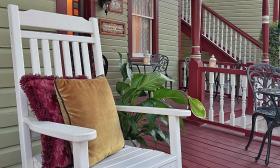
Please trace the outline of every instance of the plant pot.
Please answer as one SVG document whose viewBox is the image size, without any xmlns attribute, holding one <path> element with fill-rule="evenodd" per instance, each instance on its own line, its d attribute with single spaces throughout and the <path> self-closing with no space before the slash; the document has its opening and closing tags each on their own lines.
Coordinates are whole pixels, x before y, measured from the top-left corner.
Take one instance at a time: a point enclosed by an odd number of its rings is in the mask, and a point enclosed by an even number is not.
<svg viewBox="0 0 280 168">
<path fill-rule="evenodd" d="M 135 140 L 125 140 L 125 145 L 135 147 L 140 147 L 140 143 Z"/>
</svg>

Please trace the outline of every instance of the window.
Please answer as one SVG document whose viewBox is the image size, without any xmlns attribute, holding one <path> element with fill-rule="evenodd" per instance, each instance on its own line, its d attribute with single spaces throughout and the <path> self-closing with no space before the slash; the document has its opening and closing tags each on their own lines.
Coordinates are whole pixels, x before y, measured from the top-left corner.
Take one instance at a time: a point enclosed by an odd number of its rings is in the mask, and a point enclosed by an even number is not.
<svg viewBox="0 0 280 168">
<path fill-rule="evenodd" d="M 153 0 L 132 0 L 132 52 L 132 57 L 143 57 L 145 53 L 152 53 L 152 28 L 154 17 L 153 5 Z"/>
</svg>

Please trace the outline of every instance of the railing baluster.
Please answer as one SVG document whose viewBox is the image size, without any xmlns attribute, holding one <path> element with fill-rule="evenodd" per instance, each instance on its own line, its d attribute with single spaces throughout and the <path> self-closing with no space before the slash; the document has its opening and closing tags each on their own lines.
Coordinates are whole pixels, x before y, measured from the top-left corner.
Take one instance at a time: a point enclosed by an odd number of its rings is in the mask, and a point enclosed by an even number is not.
<svg viewBox="0 0 280 168">
<path fill-rule="evenodd" d="M 227 76 L 227 86 L 226 93 L 229 94 L 230 94 L 230 74 L 225 75 Z M 230 64 L 229 66 L 228 64 L 227 69 L 231 69 Z"/>
<path fill-rule="evenodd" d="M 235 91 L 236 79 L 235 74 L 231 74 L 231 107 L 230 120 L 230 124 L 233 126 L 235 126 Z"/>
<path fill-rule="evenodd" d="M 233 46 L 233 42 L 232 44 L 233 40 L 233 29 L 230 29 L 230 43 L 229 47 L 230 45 L 229 53 L 232 57 L 233 56 L 232 52 Z"/>
<path fill-rule="evenodd" d="M 246 128 L 246 113 L 245 115 L 246 111 L 246 107 L 247 91 L 247 77 L 246 75 L 242 75 L 242 84 L 241 82 L 242 86 L 242 126 L 245 130 Z"/>
<path fill-rule="evenodd" d="M 187 73 L 186 75 L 187 70 L 187 66 L 186 63 L 187 65 L 186 61 L 184 61 L 183 68 L 183 87 L 186 88 L 187 86 Z"/>
<path fill-rule="evenodd" d="M 228 27 L 225 23 L 225 52 L 228 53 Z"/>
<path fill-rule="evenodd" d="M 182 0 L 182 6 L 180 7 L 182 7 L 181 11 L 182 9 L 181 19 L 185 20 L 185 14 L 186 6 L 185 8 L 186 3 L 184 2 L 187 0 Z"/>
<path fill-rule="evenodd" d="M 214 84 L 214 72 L 209 72 L 209 84 L 210 100 L 209 115 L 209 119 L 210 121 L 214 121 L 214 115 L 213 102 L 214 98 L 213 94 Z"/>
<path fill-rule="evenodd" d="M 249 42 L 249 61 L 252 62 L 252 55 L 251 57 L 252 51 L 252 44 L 253 43 Z"/>
<path fill-rule="evenodd" d="M 206 37 L 207 34 L 207 24 L 208 18 L 208 14 L 207 10 L 203 10 L 204 14 L 204 32 L 203 32 L 205 36 L 206 38 L 207 36 Z"/>
<path fill-rule="evenodd" d="M 237 32 L 233 33 L 235 34 L 234 40 L 235 38 L 234 45 L 234 58 L 236 61 L 237 57 L 237 39 L 238 41 L 237 36 Z"/>
<path fill-rule="evenodd" d="M 240 38 L 239 43 L 239 60 L 243 61 L 242 60 L 242 37 L 243 36 L 239 35 Z"/>
<path fill-rule="evenodd" d="M 212 29 L 213 35 L 212 34 L 213 38 L 212 39 L 215 44 L 216 42 L 215 43 L 216 36 L 216 31 L 215 33 L 216 29 L 216 24 L 215 20 L 216 22 L 216 18 L 213 14 L 213 31 Z"/>
<path fill-rule="evenodd" d="M 224 87 L 225 79 L 225 75 L 224 73 L 220 73 L 220 82 L 219 80 L 220 84 L 220 103 L 219 118 L 219 122 L 222 124 L 224 124 Z"/>
<path fill-rule="evenodd" d="M 257 60 L 257 46 L 255 44 L 254 51 L 254 61 L 256 64 Z"/>
<path fill-rule="evenodd" d="M 221 45 L 220 43 L 221 47 L 222 51 L 223 49 L 224 44 L 223 46 L 223 41 L 224 33 L 223 35 L 224 31 L 224 24 L 225 23 L 221 22 Z"/>
<path fill-rule="evenodd" d="M 208 39 L 211 40 L 211 13 L 209 13 L 208 18 L 209 25 L 208 23 L 209 26 L 208 29 Z"/>
<path fill-rule="evenodd" d="M 244 62 L 242 63 L 246 64 L 247 60 L 247 40 L 248 39 L 244 38 Z"/>
<path fill-rule="evenodd" d="M 221 20 L 217 19 L 217 43 L 215 44 L 219 45 L 220 43 L 219 44 L 220 36 L 220 21 Z"/>
<path fill-rule="evenodd" d="M 192 7 L 191 9 L 191 4 L 190 0 L 189 1 L 188 5 L 189 3 L 189 9 L 188 7 L 189 11 L 188 16 L 189 23 L 191 26 L 191 13 Z"/>
</svg>

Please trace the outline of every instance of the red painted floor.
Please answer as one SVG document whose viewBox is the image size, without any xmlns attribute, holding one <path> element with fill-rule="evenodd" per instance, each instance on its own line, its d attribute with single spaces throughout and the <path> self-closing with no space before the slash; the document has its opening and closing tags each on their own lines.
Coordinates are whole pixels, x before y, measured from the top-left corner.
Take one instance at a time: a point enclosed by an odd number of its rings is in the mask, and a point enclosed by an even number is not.
<svg viewBox="0 0 280 168">
<path fill-rule="evenodd" d="M 257 162 L 255 162 L 254 158 L 259 150 L 260 142 L 253 141 L 248 151 L 245 151 L 244 148 L 247 143 L 248 138 L 229 134 L 215 130 L 203 127 L 196 126 L 192 124 L 186 123 L 184 127 L 181 132 L 182 151 L 183 163 L 183 167 L 188 168 L 205 168 L 203 167 L 214 168 L 259 168 L 266 167 L 264 163 L 266 152 L 266 145 L 265 145 L 261 159 Z M 268 167 L 275 168 L 280 168 L 280 147 L 272 146 L 271 152 L 270 163 Z M 169 151 L 168 145 L 161 143 L 149 143 L 151 147 L 164 151 Z"/>
</svg>

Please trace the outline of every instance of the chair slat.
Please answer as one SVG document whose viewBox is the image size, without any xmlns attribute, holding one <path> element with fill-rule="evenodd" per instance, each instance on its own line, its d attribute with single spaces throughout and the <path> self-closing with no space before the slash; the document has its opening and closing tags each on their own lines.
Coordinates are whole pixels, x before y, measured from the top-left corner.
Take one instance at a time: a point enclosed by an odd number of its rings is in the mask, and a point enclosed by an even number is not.
<svg viewBox="0 0 280 168">
<path fill-rule="evenodd" d="M 41 41 L 42 45 L 43 60 L 44 68 L 44 74 L 47 75 L 52 75 L 51 61 L 50 54 L 49 45 L 49 41 L 47 40 L 43 40 Z"/>
<path fill-rule="evenodd" d="M 82 75 L 82 71 L 81 64 L 80 53 L 79 44 L 78 42 L 74 42 L 73 41 L 72 46 L 74 61 L 75 75 Z"/>
<path fill-rule="evenodd" d="M 54 13 L 35 10 L 27 10 L 29 11 L 24 11 L 20 12 L 20 15 L 21 25 L 23 25 L 41 28 L 46 28 L 58 30 L 71 31 L 75 32 L 92 33 L 92 24 L 88 21 L 81 17 L 78 17 L 60 14 Z"/>
<path fill-rule="evenodd" d="M 30 48 L 31 60 L 32 70 L 33 74 L 41 74 L 40 64 L 39 53 L 38 47 L 38 43 L 37 39 L 31 39 L 29 40 Z"/>
<path fill-rule="evenodd" d="M 72 70 L 72 66 L 70 52 L 69 42 L 68 41 L 64 41 L 62 42 L 63 54 L 64 63 L 65 71 L 65 75 L 71 77 L 73 76 Z"/>
<path fill-rule="evenodd" d="M 92 78 L 91 73 L 90 64 L 89 55 L 88 48 L 88 44 L 83 42 L 82 44 L 81 42 L 82 54 L 83 62 L 84 74 L 90 79 Z"/>
<path fill-rule="evenodd" d="M 52 40 L 53 54 L 54 65 L 55 71 L 55 75 L 60 76 L 58 77 L 62 77 L 63 76 L 61 62 L 61 55 L 59 41 L 55 40 L 53 42 Z"/>
<path fill-rule="evenodd" d="M 82 36 L 78 36 L 65 34 L 61 34 L 45 32 L 40 32 L 30 31 L 22 30 L 21 32 L 22 38 L 26 38 L 43 39 L 52 40 L 65 41 L 74 42 L 72 41 L 83 42 L 90 43 L 94 43 L 94 38 L 90 37 Z"/>
</svg>

